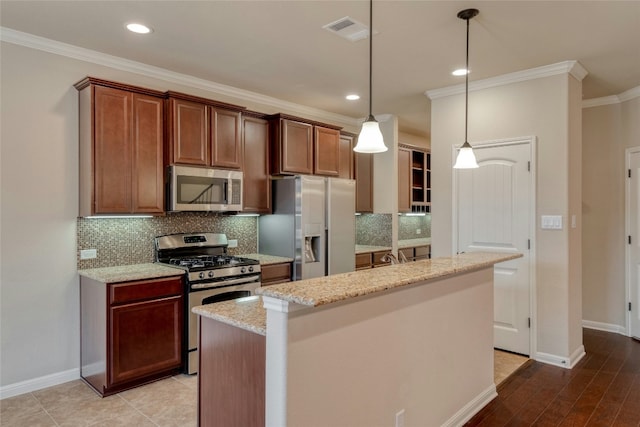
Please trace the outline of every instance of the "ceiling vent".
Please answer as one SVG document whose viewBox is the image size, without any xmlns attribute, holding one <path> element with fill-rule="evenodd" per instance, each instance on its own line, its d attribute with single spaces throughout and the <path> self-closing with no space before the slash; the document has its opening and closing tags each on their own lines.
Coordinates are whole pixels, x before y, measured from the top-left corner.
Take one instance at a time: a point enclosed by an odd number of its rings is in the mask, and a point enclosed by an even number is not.
<svg viewBox="0 0 640 427">
<path fill-rule="evenodd" d="M 353 42 L 366 38 L 369 32 L 367 26 L 347 16 L 338 20 L 325 25 L 321 27 L 339 36 L 347 39 Z"/>
</svg>

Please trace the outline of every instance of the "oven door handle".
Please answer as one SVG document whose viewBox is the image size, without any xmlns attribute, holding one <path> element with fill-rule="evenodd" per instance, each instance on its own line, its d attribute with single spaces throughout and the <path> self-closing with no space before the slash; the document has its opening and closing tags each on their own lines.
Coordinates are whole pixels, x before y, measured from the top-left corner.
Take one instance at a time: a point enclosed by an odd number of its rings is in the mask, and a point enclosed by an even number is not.
<svg viewBox="0 0 640 427">
<path fill-rule="evenodd" d="M 253 276 L 248 276 L 236 279 L 222 280 L 224 281 L 195 284 L 190 287 L 193 289 L 201 289 L 218 287 L 231 285 L 238 284 L 250 283 L 255 282 L 260 280 L 260 275 L 251 275 Z"/>
</svg>

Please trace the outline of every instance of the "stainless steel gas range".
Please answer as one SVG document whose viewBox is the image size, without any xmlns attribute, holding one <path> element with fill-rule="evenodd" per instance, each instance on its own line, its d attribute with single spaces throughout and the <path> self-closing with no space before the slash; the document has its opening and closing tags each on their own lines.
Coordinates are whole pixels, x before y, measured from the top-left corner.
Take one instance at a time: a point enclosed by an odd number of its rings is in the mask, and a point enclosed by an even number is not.
<svg viewBox="0 0 640 427">
<path fill-rule="evenodd" d="M 198 372 L 198 316 L 191 311 L 193 307 L 252 295 L 257 288 L 261 286 L 261 277 L 259 261 L 247 258 L 227 255 L 228 242 L 225 234 L 209 233 L 189 233 L 187 234 L 174 234 L 156 237 L 154 247 L 155 261 L 159 263 L 181 268 L 185 270 L 186 285 L 185 290 L 188 302 L 185 306 L 185 332 L 184 349 L 185 373 L 194 374 Z"/>
</svg>

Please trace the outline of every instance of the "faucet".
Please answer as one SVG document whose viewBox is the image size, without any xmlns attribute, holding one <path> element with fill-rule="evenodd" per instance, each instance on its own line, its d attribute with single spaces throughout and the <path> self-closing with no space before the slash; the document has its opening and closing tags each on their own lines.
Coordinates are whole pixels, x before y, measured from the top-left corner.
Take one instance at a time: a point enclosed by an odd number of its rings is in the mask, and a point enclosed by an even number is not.
<svg viewBox="0 0 640 427">
<path fill-rule="evenodd" d="M 384 262 L 390 262 L 391 264 L 406 263 L 407 259 L 406 258 L 402 252 L 399 252 L 400 257 L 400 261 L 392 252 L 390 252 L 381 257 L 381 261 Z"/>
</svg>

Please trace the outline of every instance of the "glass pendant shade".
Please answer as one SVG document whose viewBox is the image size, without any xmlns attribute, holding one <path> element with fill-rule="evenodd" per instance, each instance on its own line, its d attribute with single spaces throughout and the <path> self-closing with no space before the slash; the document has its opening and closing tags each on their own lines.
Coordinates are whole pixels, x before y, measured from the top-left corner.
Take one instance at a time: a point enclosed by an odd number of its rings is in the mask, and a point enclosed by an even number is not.
<svg viewBox="0 0 640 427">
<path fill-rule="evenodd" d="M 363 123 L 361 131 L 359 135 L 357 145 L 352 149 L 356 152 L 367 153 L 379 153 L 387 151 L 388 149 L 384 143 L 382 134 L 379 127 L 379 124 L 372 115 Z"/>
<path fill-rule="evenodd" d="M 457 156 L 455 165 L 452 167 L 455 169 L 463 169 L 478 168 L 479 166 L 477 162 L 471 146 L 468 142 L 465 142 L 460 149 Z"/>
</svg>

